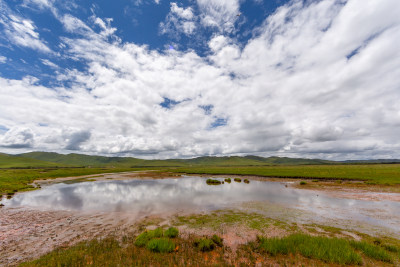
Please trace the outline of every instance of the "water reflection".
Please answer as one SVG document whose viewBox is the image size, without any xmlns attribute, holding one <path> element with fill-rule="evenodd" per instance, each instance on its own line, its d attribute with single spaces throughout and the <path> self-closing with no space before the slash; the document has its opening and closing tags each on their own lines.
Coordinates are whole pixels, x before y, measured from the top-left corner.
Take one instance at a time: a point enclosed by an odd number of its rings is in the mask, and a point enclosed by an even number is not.
<svg viewBox="0 0 400 267">
<path fill-rule="evenodd" d="M 252 180 L 249 184 L 241 183 L 226 183 L 216 186 L 207 185 L 205 178 L 195 177 L 186 177 L 178 179 L 110 181 L 87 182 L 74 184 L 56 184 L 45 187 L 39 190 L 16 195 L 13 199 L 3 201 L 5 205 L 13 207 L 22 206 L 27 206 L 44 209 L 111 212 L 116 211 L 122 211 L 152 214 L 182 210 L 212 210 L 226 207 L 249 201 L 266 201 L 313 212 L 319 216 L 342 219 L 358 220 L 377 225 L 381 225 L 400 230 L 400 213 L 400 203 L 387 201 L 369 201 L 335 198 L 311 191 L 289 188 L 280 183 L 272 182 L 265 182 Z"/>
</svg>

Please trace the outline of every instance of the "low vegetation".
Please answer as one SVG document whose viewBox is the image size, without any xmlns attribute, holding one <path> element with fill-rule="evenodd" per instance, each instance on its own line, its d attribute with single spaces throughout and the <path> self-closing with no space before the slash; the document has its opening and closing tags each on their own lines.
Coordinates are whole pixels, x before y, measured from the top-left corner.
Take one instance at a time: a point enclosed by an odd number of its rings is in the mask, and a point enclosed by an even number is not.
<svg viewBox="0 0 400 267">
<path fill-rule="evenodd" d="M 276 256 L 278 254 L 299 254 L 305 257 L 321 260 L 328 263 L 347 264 L 362 264 L 362 257 L 352 249 L 348 241 L 344 239 L 321 237 L 315 237 L 303 234 L 294 234 L 283 238 L 260 238 L 259 248 L 272 256 Z"/>
<path fill-rule="evenodd" d="M 21 266 L 233 266 L 254 266 L 258 262 L 275 265 L 316 266 L 324 266 L 328 264 L 353 265 L 363 265 L 368 261 L 368 265 L 375 266 L 385 263 L 394 263 L 395 253 L 386 249 L 382 246 L 364 241 L 351 241 L 347 239 L 318 236 L 312 236 L 302 233 L 298 233 L 280 238 L 267 238 L 259 237 L 258 240 L 238 247 L 236 253 L 232 253 L 228 246 L 224 248 L 222 238 L 216 235 L 209 237 L 198 237 L 190 235 L 185 239 L 178 237 L 172 239 L 165 237 L 154 237 L 143 246 L 136 245 L 135 238 L 130 235 L 126 236 L 120 241 L 114 237 L 83 242 L 68 248 L 60 248 L 36 260 L 22 264 Z M 160 230 L 153 231 L 152 235 L 156 236 L 160 235 Z M 377 254 L 371 251 L 379 251 Z M 162 231 L 164 236 L 166 231 Z"/>
<path fill-rule="evenodd" d="M 206 182 L 208 185 L 220 185 L 222 182 L 220 180 L 214 179 L 207 179 Z"/>
<path fill-rule="evenodd" d="M 382 247 L 372 244 L 368 243 L 364 241 L 360 242 L 356 241 L 351 241 L 350 244 L 352 247 L 362 252 L 367 256 L 376 260 L 392 263 L 393 262 L 393 258 L 392 257 L 387 251 L 391 251 L 390 247 Z"/>
<path fill-rule="evenodd" d="M 224 181 L 228 183 L 231 183 L 231 178 L 225 178 Z"/>
<path fill-rule="evenodd" d="M 164 231 L 162 228 L 157 228 L 154 230 L 147 230 L 142 233 L 136 237 L 134 244 L 138 247 L 145 247 L 152 252 L 167 253 L 173 252 L 175 249 L 175 243 L 170 239 L 178 237 L 179 233 L 178 228 L 171 227 Z"/>
<path fill-rule="evenodd" d="M 242 180 L 239 178 L 234 178 L 234 181 L 240 183 Z"/>
<path fill-rule="evenodd" d="M 249 184 L 251 182 L 247 179 L 244 179 L 244 183 Z"/>
<path fill-rule="evenodd" d="M 329 179 L 334 180 L 357 180 L 364 181 L 369 184 L 386 185 L 400 185 L 400 164 L 356 164 L 352 165 L 313 165 L 279 166 L 247 166 L 225 167 L 203 167 L 179 168 L 171 169 L 171 171 L 180 173 L 197 174 L 224 175 L 248 175 L 283 178 L 296 178 L 305 179 L 303 178 L 313 179 L 317 178 L 321 180 Z"/>
</svg>

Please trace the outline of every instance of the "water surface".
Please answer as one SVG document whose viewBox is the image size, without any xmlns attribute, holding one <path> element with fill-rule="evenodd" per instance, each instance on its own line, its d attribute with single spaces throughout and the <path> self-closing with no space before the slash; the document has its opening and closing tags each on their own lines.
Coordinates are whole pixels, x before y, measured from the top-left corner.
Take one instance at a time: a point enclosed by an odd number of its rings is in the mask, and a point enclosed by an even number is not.
<svg viewBox="0 0 400 267">
<path fill-rule="evenodd" d="M 58 210 L 89 211 L 112 212 L 116 211 L 146 214 L 153 214 L 169 212 L 190 211 L 207 211 L 240 205 L 242 202 L 259 201 L 282 205 L 288 208 L 294 208 L 310 212 L 317 217 L 360 221 L 373 225 L 383 226 L 400 232 L 400 203 L 388 201 L 368 201 L 330 197 L 319 192 L 287 187 L 282 183 L 251 180 L 250 184 L 233 182 L 219 185 L 206 185 L 206 178 L 196 177 L 185 177 L 176 179 L 166 179 L 144 180 L 136 179 L 130 180 L 85 182 L 73 184 L 60 183 L 46 186 L 39 190 L 18 194 L 11 199 L 2 201 L 6 206 L 11 207 L 27 206 L 32 208 Z"/>
</svg>

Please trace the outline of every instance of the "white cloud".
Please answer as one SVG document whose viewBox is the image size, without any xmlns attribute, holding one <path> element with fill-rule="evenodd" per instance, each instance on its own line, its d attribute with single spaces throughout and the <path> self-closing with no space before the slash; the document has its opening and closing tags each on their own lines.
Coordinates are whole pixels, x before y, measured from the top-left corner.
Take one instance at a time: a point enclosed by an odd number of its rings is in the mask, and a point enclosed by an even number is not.
<svg viewBox="0 0 400 267">
<path fill-rule="evenodd" d="M 218 34 L 208 41 L 210 49 L 208 57 L 201 57 L 192 51 L 167 53 L 151 50 L 147 46 L 111 41 L 76 18 L 64 16 L 65 28 L 83 34 L 78 38 L 64 38 L 66 53 L 88 65 L 84 71 L 67 70 L 57 78 L 73 85 L 69 88 L 49 88 L 39 85 L 35 79 L 11 80 L 0 78 L 0 124 L 9 129 L 30 129 L 35 142 L 28 142 L 32 149 L 65 151 L 72 148 L 83 152 L 98 154 L 122 153 L 143 157 L 174 157 L 210 154 L 252 154 L 321 157 L 333 159 L 395 157 L 400 158 L 398 137 L 400 133 L 400 23 L 400 5 L 397 0 L 350 0 L 344 4 L 331 0 L 324 0 L 303 5 L 303 1 L 295 1 L 280 8 L 256 31 L 257 35 L 242 48 L 235 41 Z M 9 131 L 0 135 L 4 146 L 24 143 L 19 141 L 4 141 Z M 168 108 L 160 106 L 167 98 L 175 102 Z M 109 37 L 116 35 L 114 30 Z"/>
<path fill-rule="evenodd" d="M 41 59 L 42 64 L 43 64 L 52 68 L 57 69 L 59 68 L 59 66 L 47 59 Z"/>
<path fill-rule="evenodd" d="M 234 25 L 238 17 L 240 5 L 238 0 L 196 0 L 201 14 L 201 22 L 204 26 L 208 27 L 212 27 L 217 29 L 222 32 L 232 32 L 235 27 Z"/>
<path fill-rule="evenodd" d="M 191 7 L 184 8 L 177 5 L 177 3 L 172 2 L 170 7 L 170 11 L 165 20 L 165 21 L 160 23 L 160 28 L 161 34 L 169 34 L 178 38 L 181 32 L 185 34 L 189 35 L 193 34 L 196 29 L 196 18 Z"/>
<path fill-rule="evenodd" d="M 16 127 L 9 130 L 2 136 L 0 136 L 0 147 L 3 148 L 9 148 L 13 149 L 28 148 L 32 147 L 32 146 L 34 142 L 34 135 L 31 129 L 27 128 Z"/>
<path fill-rule="evenodd" d="M 2 24 L 4 28 L 4 33 L 8 40 L 16 45 L 29 48 L 43 52 L 48 53 L 52 53 L 51 49 L 47 46 L 46 42 L 40 38 L 37 28 L 34 23 L 34 22 L 29 19 L 24 18 L 18 15 L 11 11 L 7 5 L 2 1 L 0 3 L 1 8 L 0 13 L 0 24 Z"/>
<path fill-rule="evenodd" d="M 5 63 L 7 61 L 7 57 L 3 56 L 0 56 L 0 63 Z"/>
<path fill-rule="evenodd" d="M 176 3 L 172 2 L 171 5 L 171 12 L 175 14 L 179 17 L 183 19 L 189 20 L 193 19 L 194 15 L 192 10 L 193 9 L 189 7 L 185 9 L 186 8 L 179 7 Z"/>
</svg>

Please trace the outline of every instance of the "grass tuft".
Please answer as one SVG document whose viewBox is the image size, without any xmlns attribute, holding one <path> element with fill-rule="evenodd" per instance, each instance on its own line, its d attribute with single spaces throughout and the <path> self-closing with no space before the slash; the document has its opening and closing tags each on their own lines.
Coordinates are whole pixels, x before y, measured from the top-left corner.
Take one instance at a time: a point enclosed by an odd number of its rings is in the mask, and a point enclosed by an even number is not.
<svg viewBox="0 0 400 267">
<path fill-rule="evenodd" d="M 301 180 L 300 185 L 306 185 L 308 183 L 304 181 L 302 181 Z"/>
<path fill-rule="evenodd" d="M 239 182 L 239 184 L 242 180 L 239 178 L 234 178 L 235 183 L 236 182 Z"/>
<path fill-rule="evenodd" d="M 172 227 L 168 228 L 164 233 L 164 236 L 167 237 L 171 238 L 175 238 L 177 237 L 179 233 L 178 229 L 174 227 Z"/>
<path fill-rule="evenodd" d="M 148 249 L 153 252 L 164 253 L 169 253 L 174 251 L 175 247 L 175 243 L 172 241 L 166 238 L 156 238 L 149 241 L 146 246 L 147 248 Z"/>
<path fill-rule="evenodd" d="M 223 245 L 223 239 L 220 237 L 214 234 L 211 239 L 216 245 L 222 247 Z"/>
<path fill-rule="evenodd" d="M 294 254 L 298 253 L 305 257 L 321 260 L 328 263 L 347 264 L 361 264 L 362 260 L 360 255 L 354 252 L 348 241 L 344 239 L 321 237 L 315 237 L 303 234 L 295 234 L 282 238 L 260 238 L 260 249 L 273 256 L 280 254 L 286 255 L 290 253 Z"/>
<path fill-rule="evenodd" d="M 376 245 L 370 244 L 364 241 L 350 241 L 350 245 L 354 248 L 361 251 L 367 256 L 374 259 L 385 262 L 393 263 L 393 258 L 381 247 Z"/>
<path fill-rule="evenodd" d="M 211 239 L 207 238 L 203 238 L 195 240 L 194 245 L 199 248 L 199 250 L 204 252 L 208 251 L 212 251 L 215 247 L 215 243 Z"/>
</svg>

